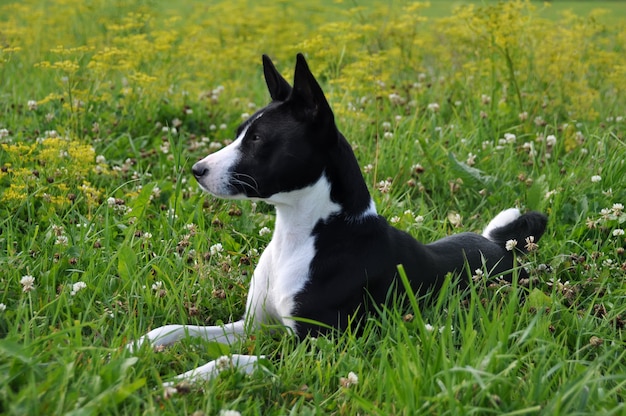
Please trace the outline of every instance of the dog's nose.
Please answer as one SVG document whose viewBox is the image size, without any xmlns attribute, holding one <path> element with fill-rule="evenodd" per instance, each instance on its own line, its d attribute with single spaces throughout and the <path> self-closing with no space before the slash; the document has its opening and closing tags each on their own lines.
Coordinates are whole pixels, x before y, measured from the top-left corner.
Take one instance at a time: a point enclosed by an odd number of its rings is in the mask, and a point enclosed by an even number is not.
<svg viewBox="0 0 626 416">
<path fill-rule="evenodd" d="M 198 179 L 204 176 L 208 172 L 208 168 L 206 168 L 203 164 L 199 163 L 197 163 L 193 165 L 192 170 L 194 177 Z"/>
</svg>

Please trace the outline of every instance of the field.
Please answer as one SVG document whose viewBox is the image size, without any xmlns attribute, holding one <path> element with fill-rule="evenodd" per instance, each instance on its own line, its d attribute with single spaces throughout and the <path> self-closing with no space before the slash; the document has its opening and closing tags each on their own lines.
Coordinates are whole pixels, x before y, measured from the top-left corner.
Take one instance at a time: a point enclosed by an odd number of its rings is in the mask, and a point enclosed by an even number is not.
<svg viewBox="0 0 626 416">
<path fill-rule="evenodd" d="M 230 1 L 126 1 L 32 0 L 0 4 L 0 414 L 40 415 L 151 414 L 254 414 L 611 415 L 626 414 L 626 211 L 626 10 L 619 2 L 448 2 L 442 3 L 327 1 L 319 3 Z M 269 101 L 262 76 L 261 53 L 270 54 L 285 77 L 291 79 L 296 52 L 304 52 L 335 111 L 337 123 L 354 148 L 380 214 L 425 243 L 458 231 L 480 231 L 497 212 L 512 206 L 548 213 L 549 229 L 525 263 L 532 279 L 506 284 L 478 276 L 451 276 L 442 292 L 400 305 L 366 321 L 362 337 L 347 333 L 297 342 L 281 330 L 266 330 L 230 346 L 189 339 L 161 351 L 145 347 L 133 355 L 123 347 L 151 329 L 168 323 L 219 324 L 242 316 L 249 278 L 273 228 L 273 209 L 262 203 L 221 201 L 200 192 L 189 171 L 195 160 L 228 144 L 240 122 Z M 210 382 L 164 390 L 161 382 L 229 352 L 266 355 L 252 376 L 227 369 Z M 455 278 L 472 279 L 469 292 L 454 290 Z"/>
</svg>

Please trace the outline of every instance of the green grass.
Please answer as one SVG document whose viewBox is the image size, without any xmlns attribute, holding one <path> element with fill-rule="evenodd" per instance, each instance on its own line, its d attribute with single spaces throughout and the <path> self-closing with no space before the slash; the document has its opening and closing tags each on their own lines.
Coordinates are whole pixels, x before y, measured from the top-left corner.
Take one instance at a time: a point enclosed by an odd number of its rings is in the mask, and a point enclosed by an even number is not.
<svg viewBox="0 0 626 416">
<path fill-rule="evenodd" d="M 487 3 L 452 14 L 452 2 L 436 2 L 424 10 L 405 2 L 384 3 L 332 2 L 303 7 L 287 1 L 266 6 L 242 0 L 209 3 L 190 0 L 174 7 L 169 2 L 19 2 L 0 6 L 0 156 L 0 414 L 216 414 L 225 409 L 248 414 L 508 414 L 525 415 L 626 414 L 626 301 L 624 241 L 626 188 L 626 93 L 623 82 L 626 60 L 622 5 L 616 2 L 556 2 L 547 10 L 533 11 L 528 2 Z M 261 203 L 220 201 L 201 193 L 189 173 L 192 163 L 230 140 L 243 115 L 268 103 L 261 72 L 260 54 L 269 53 L 289 80 L 298 50 L 303 50 L 335 109 L 339 127 L 352 144 L 380 213 L 425 243 L 459 231 L 480 231 L 498 211 L 515 205 L 548 213 L 548 230 L 526 262 L 533 279 L 511 285 L 476 281 L 465 294 L 455 290 L 453 277 L 440 293 L 403 303 L 365 321 L 361 338 L 349 332 L 298 342 L 283 331 L 263 331 L 229 346 L 189 338 L 159 353 L 145 347 L 133 355 L 123 347 L 155 327 L 173 323 L 213 325 L 238 319 L 244 310 L 248 281 L 275 223 L 272 208 Z M 258 370 L 249 376 L 227 371 L 208 383 L 180 387 L 180 393 L 166 398 L 160 383 L 226 353 L 265 354 Z M 598 19 L 585 17 L 597 6 L 614 12 Z M 579 17 L 560 17 L 559 10 L 573 8 Z M 20 282 L 26 275 L 35 278 L 31 291 Z M 349 372 L 358 375 L 358 383 L 345 387 Z"/>
</svg>

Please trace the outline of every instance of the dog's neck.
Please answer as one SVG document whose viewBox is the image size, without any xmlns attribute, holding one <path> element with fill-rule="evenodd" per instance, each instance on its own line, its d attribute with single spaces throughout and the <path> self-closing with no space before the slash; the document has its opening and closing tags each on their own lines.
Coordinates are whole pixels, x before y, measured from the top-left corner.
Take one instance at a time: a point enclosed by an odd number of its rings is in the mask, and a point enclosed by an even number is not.
<svg viewBox="0 0 626 416">
<path fill-rule="evenodd" d="M 341 205 L 342 209 L 342 214 L 346 220 L 351 222 L 363 220 L 369 216 L 376 216 L 377 214 L 375 205 L 371 197 L 363 177 L 355 155 L 350 145 L 340 132 L 336 149 L 331 152 L 331 162 L 327 168 L 327 172 L 331 185 L 331 199 Z"/>
<path fill-rule="evenodd" d="M 308 187 L 292 191 L 279 193 L 274 195 L 267 199 L 267 202 L 275 206 L 276 210 L 276 232 L 296 236 L 300 235 L 303 238 L 310 236 L 312 230 L 320 220 L 325 221 L 331 216 L 339 214 L 342 210 L 342 206 L 331 200 L 331 185 L 324 173 L 318 180 L 318 181 Z"/>
<path fill-rule="evenodd" d="M 342 137 L 339 146 L 341 150 L 332 153 L 334 159 L 316 182 L 309 186 L 301 189 L 275 194 L 266 201 L 276 207 L 276 230 L 294 235 L 308 236 L 319 221 L 326 221 L 331 217 L 336 217 L 348 222 L 360 222 L 368 217 L 377 215 L 376 208 L 368 190 L 355 157 L 348 143 Z"/>
</svg>

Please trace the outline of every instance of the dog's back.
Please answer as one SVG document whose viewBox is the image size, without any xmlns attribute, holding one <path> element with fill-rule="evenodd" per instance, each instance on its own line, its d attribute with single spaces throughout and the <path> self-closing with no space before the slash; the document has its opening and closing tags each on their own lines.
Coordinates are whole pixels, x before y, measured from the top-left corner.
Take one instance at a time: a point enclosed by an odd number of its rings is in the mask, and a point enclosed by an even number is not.
<svg viewBox="0 0 626 416">
<path fill-rule="evenodd" d="M 506 244 L 510 239 L 522 242 L 531 237 L 535 242 L 544 234 L 547 218 L 542 214 L 533 211 L 522 215 L 516 209 L 517 215 L 508 223 L 499 224 L 485 236 L 469 232 L 452 235 L 429 244 L 422 244 L 407 233 L 390 226 L 383 217 L 376 215 L 371 216 L 357 223 L 347 221 L 339 216 L 317 226 L 314 230 L 316 253 L 311 263 L 310 278 L 305 290 L 296 297 L 295 315 L 318 321 L 332 327 L 343 328 L 349 323 L 351 313 L 361 317 L 394 297 L 390 289 L 403 291 L 402 283 L 398 279 L 397 266 L 402 265 L 415 293 L 422 294 L 431 291 L 437 291 L 448 273 L 461 274 L 460 283 L 464 287 L 468 279 L 468 273 L 474 273 L 477 268 L 490 277 L 501 276 L 508 280 L 514 272 L 520 277 L 526 277 L 526 271 L 514 263 L 515 256 L 525 253 L 524 245 L 520 244 L 514 250 L 507 250 Z M 298 332 L 303 334 L 312 330 L 317 331 L 322 327 L 309 323 L 298 323 Z"/>
</svg>

